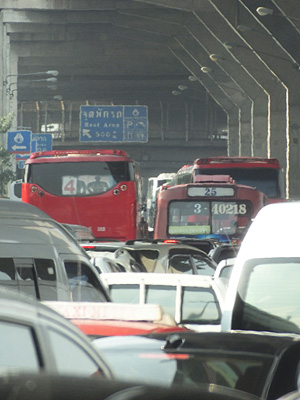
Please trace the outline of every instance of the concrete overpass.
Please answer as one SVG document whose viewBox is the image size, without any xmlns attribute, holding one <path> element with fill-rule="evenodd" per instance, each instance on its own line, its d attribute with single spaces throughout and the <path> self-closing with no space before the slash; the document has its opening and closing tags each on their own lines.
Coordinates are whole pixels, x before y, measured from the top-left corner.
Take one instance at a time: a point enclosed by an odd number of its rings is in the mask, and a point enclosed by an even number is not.
<svg viewBox="0 0 300 400">
<path fill-rule="evenodd" d="M 54 148 L 88 147 L 79 141 L 79 123 L 80 105 L 117 105 L 121 104 L 148 105 L 149 115 L 149 141 L 145 143 L 91 143 L 89 147 L 116 147 L 126 149 L 141 165 L 144 176 L 156 175 L 160 172 L 174 172 L 182 165 L 200 156 L 227 154 L 232 155 L 277 157 L 285 170 L 287 181 L 287 195 L 293 197 L 300 196 L 299 164 L 300 134 L 299 93 L 300 89 L 300 0 L 168 0 L 2 0 L 0 8 L 0 41 L 1 45 L 0 74 L 2 79 L 0 116 L 12 111 L 16 114 L 13 128 L 28 128 L 37 133 L 44 127 L 55 124 L 59 127 L 54 136 Z M 44 80 L 54 76 L 36 73 L 55 70 L 59 72 L 55 83 Z"/>
</svg>

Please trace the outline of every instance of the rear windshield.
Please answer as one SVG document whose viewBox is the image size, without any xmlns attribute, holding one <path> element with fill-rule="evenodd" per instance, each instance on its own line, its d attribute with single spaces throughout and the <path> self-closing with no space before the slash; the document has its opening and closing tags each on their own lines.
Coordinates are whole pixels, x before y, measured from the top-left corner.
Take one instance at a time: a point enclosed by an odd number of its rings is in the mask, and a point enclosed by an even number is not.
<svg viewBox="0 0 300 400">
<path fill-rule="evenodd" d="M 81 196 L 104 192 L 110 189 L 120 182 L 133 180 L 134 178 L 132 163 L 120 161 L 118 162 L 81 162 L 47 163 L 29 164 L 25 176 L 25 182 L 30 183 L 35 183 L 48 192 L 55 195 L 66 196 L 72 196 L 76 195 Z"/>
<path fill-rule="evenodd" d="M 270 198 L 284 198 L 285 195 L 283 185 L 283 181 L 282 172 L 280 169 L 268 168 L 233 168 L 230 167 L 226 168 L 200 168 L 195 169 L 195 175 L 229 175 L 235 180 L 237 184 L 245 185 L 257 188 L 259 190 L 264 193 Z"/>
</svg>

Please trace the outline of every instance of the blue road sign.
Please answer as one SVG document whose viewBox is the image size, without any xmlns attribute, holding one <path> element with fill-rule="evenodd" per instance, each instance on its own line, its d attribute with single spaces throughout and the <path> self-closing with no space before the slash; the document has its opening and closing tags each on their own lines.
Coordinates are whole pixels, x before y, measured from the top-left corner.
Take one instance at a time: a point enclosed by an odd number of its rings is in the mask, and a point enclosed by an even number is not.
<svg viewBox="0 0 300 400">
<path fill-rule="evenodd" d="M 31 154 L 16 154 L 15 157 L 16 161 L 23 161 L 25 162 L 28 158 L 29 160 L 30 155 Z"/>
<path fill-rule="evenodd" d="M 20 169 L 24 169 L 25 167 L 25 161 L 18 161 L 18 168 Z"/>
<path fill-rule="evenodd" d="M 42 133 L 40 134 L 33 134 L 32 137 L 32 141 L 33 143 L 36 142 L 35 147 L 35 149 L 32 149 L 32 152 L 48 151 L 52 150 L 52 134 L 47 133 L 43 134 Z"/>
<path fill-rule="evenodd" d="M 146 106 L 124 106 L 124 142 L 148 142 L 148 110 Z"/>
<path fill-rule="evenodd" d="M 17 131 L 9 131 L 7 134 L 7 150 L 12 153 L 19 153 L 17 154 L 26 153 L 30 153 L 31 149 L 31 140 L 32 132 L 30 131 L 24 130 L 21 130 Z"/>
<path fill-rule="evenodd" d="M 148 142 L 148 106 L 100 106 L 81 106 L 80 121 L 80 142 Z"/>
</svg>

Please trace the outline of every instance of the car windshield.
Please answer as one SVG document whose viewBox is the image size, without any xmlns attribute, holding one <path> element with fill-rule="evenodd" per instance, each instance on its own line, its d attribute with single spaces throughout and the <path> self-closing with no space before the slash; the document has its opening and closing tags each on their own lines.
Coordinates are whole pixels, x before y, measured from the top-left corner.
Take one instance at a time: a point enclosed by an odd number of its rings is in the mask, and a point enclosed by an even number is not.
<svg viewBox="0 0 300 400">
<path fill-rule="evenodd" d="M 300 315 L 299 304 L 300 288 L 299 284 L 300 274 L 300 258 L 280 258 L 278 259 L 256 259 L 249 261 L 245 264 L 245 269 L 239 286 L 237 302 L 233 314 L 233 329 L 258 330 L 264 330 L 278 332 L 300 333 Z"/>
</svg>

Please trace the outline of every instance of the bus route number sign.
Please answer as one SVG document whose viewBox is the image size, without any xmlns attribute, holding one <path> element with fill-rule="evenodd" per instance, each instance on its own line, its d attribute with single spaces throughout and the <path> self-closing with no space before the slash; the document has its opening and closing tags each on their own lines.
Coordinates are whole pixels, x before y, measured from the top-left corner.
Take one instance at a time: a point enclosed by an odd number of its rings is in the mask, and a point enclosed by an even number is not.
<svg viewBox="0 0 300 400">
<path fill-rule="evenodd" d="M 188 188 L 188 192 L 187 193 L 189 197 L 211 197 L 230 196 L 234 196 L 234 190 L 233 188 L 219 187 L 198 187 L 192 186 Z"/>
</svg>

